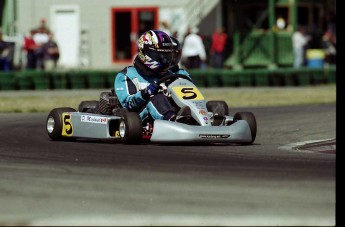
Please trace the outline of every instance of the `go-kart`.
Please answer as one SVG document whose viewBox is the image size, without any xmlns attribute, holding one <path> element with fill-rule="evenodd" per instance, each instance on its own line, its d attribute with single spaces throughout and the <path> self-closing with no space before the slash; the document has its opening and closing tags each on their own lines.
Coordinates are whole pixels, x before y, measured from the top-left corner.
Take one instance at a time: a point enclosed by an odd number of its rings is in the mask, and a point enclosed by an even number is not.
<svg viewBox="0 0 345 227">
<path fill-rule="evenodd" d="M 138 144 L 145 141 L 156 143 L 179 143 L 186 142 L 191 143 L 195 142 L 220 143 L 252 144 L 256 138 L 257 126 L 255 117 L 252 112 L 238 112 L 231 116 L 229 114 L 229 109 L 226 101 L 206 101 L 200 91 L 193 83 L 189 77 L 179 74 L 174 74 L 162 78 L 156 83 L 161 84 L 166 84 L 166 93 L 170 99 L 179 110 L 189 110 L 184 112 L 188 114 L 184 116 L 179 116 L 179 120 L 174 121 L 160 120 L 154 120 L 150 122 L 142 121 L 137 112 L 130 112 L 126 109 L 121 107 L 114 91 L 101 93 L 99 100 L 95 100 L 83 101 L 79 104 L 78 111 L 70 107 L 65 107 L 52 109 L 48 115 L 46 122 L 46 129 L 49 136 L 52 140 L 73 140 L 81 138 L 88 139 L 97 139 L 116 140 L 128 144 Z"/>
</svg>

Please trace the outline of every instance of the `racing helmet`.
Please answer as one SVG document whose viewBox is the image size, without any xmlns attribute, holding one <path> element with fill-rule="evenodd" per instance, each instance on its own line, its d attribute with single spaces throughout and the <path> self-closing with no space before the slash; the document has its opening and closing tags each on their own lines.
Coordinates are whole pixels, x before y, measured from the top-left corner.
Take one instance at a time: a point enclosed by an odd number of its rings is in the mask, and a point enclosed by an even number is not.
<svg viewBox="0 0 345 227">
<path fill-rule="evenodd" d="M 138 41 L 138 56 L 141 62 L 148 68 L 161 75 L 165 74 L 168 70 L 173 60 L 173 47 L 171 39 L 169 35 L 162 31 L 158 30 L 149 30 L 141 35 Z"/>
<path fill-rule="evenodd" d="M 182 46 L 178 40 L 177 39 L 177 38 L 171 36 L 170 38 L 171 38 L 174 50 L 173 53 L 173 60 L 171 65 L 174 66 L 178 64 L 181 58 L 182 52 Z"/>
</svg>

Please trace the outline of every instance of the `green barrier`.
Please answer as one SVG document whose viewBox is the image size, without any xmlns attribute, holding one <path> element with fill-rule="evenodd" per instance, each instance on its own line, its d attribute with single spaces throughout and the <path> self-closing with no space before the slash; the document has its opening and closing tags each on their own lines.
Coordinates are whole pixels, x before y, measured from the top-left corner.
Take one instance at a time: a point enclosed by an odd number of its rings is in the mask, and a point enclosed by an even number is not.
<svg viewBox="0 0 345 227">
<path fill-rule="evenodd" d="M 106 83 L 105 78 L 101 72 L 97 72 L 93 71 L 94 72 L 90 72 L 86 73 L 87 87 L 90 88 L 104 88 L 106 87 Z"/>
<path fill-rule="evenodd" d="M 336 83 L 336 72 L 331 71 L 327 73 L 327 79 L 328 83 L 333 83 L 331 84 Z"/>
<path fill-rule="evenodd" d="M 294 75 L 296 76 L 297 80 L 297 85 L 299 86 L 303 86 L 310 85 L 311 83 L 311 76 L 310 71 L 306 68 L 303 68 L 299 69 L 293 69 L 291 70 Z"/>
<path fill-rule="evenodd" d="M 67 88 L 74 89 L 83 89 L 87 88 L 85 73 L 85 72 L 76 71 L 72 72 L 74 71 L 67 73 Z"/>
<path fill-rule="evenodd" d="M 311 83 L 315 85 L 322 84 L 326 82 L 326 80 L 325 76 L 324 71 L 316 70 L 312 70 L 312 72 Z"/>
<path fill-rule="evenodd" d="M 296 76 L 289 71 L 288 69 L 283 68 L 279 68 L 274 70 L 273 69 L 272 76 L 277 80 L 273 81 L 272 86 L 295 86 L 297 85 Z"/>
<path fill-rule="evenodd" d="M 204 74 L 199 74 L 195 73 L 197 74 L 192 74 L 191 77 L 195 85 L 199 87 L 206 87 L 207 85 L 206 75 Z"/>
<path fill-rule="evenodd" d="M 34 89 L 33 80 L 32 82 L 32 77 L 30 75 L 30 71 L 22 71 L 24 72 L 19 72 L 15 74 L 16 82 L 17 80 L 17 85 L 20 90 L 30 90 Z"/>
<path fill-rule="evenodd" d="M 222 86 L 229 87 L 227 86 L 231 87 L 234 86 L 238 86 L 239 82 L 238 84 L 239 79 L 237 74 L 231 71 L 231 73 L 227 72 L 229 71 L 223 70 L 222 70 L 220 75 L 221 75 Z"/>
<path fill-rule="evenodd" d="M 298 86 L 304 86 L 309 85 L 311 84 L 310 80 L 310 76 L 307 74 L 301 74 L 303 75 L 298 75 L 297 78 L 297 82 Z"/>
<path fill-rule="evenodd" d="M 269 75 L 267 71 L 268 70 L 254 70 L 254 86 L 268 86 L 269 84 Z"/>
<path fill-rule="evenodd" d="M 326 70 L 324 71 L 325 75 L 325 79 L 327 83 L 336 83 L 336 67 L 334 66 L 330 66 L 324 69 Z"/>
<path fill-rule="evenodd" d="M 239 72 L 238 73 L 238 80 L 239 86 L 252 86 L 254 83 L 254 70 L 249 69 L 247 70 L 243 70 Z"/>
<path fill-rule="evenodd" d="M 115 76 L 116 78 L 117 72 L 106 72 L 104 73 L 105 81 L 106 83 L 105 88 L 114 88 Z"/>
<path fill-rule="evenodd" d="M 205 75 L 203 70 L 200 70 L 194 69 L 192 70 L 188 70 L 188 72 L 193 81 L 195 85 L 201 87 L 205 87 L 207 86 L 207 82 L 206 75 Z"/>
<path fill-rule="evenodd" d="M 218 87 L 222 86 L 221 82 L 221 78 L 219 74 L 214 72 L 210 72 L 210 73 L 205 72 L 206 80 L 206 87 Z"/>
<path fill-rule="evenodd" d="M 14 73 L 10 72 L 3 72 L 1 73 L 0 74 L 0 90 L 15 90 L 16 88 L 16 82 L 15 78 Z"/>
<path fill-rule="evenodd" d="M 46 90 L 51 88 L 50 83 L 50 75 L 48 73 L 44 72 L 33 72 L 29 74 L 29 77 L 31 77 L 33 84 L 35 90 Z"/>
<path fill-rule="evenodd" d="M 67 76 L 65 72 L 52 72 L 50 73 L 52 84 L 52 88 L 55 89 L 66 89 L 67 87 Z"/>
<path fill-rule="evenodd" d="M 287 68 L 267 69 L 263 68 L 257 69 L 229 70 L 231 69 L 199 69 L 187 70 L 191 76 L 196 86 L 203 87 L 215 87 L 254 86 L 305 86 L 313 84 L 317 85 L 319 84 L 336 83 L 336 65 L 331 65 L 321 69 L 304 67 L 302 68 Z M 46 71 L 27 70 L 23 71 L 4 72 L 0 73 L 0 90 L 28 90 L 35 89 L 39 90 L 48 89 L 76 89 L 99 88 L 113 88 L 115 77 L 118 72 L 106 71 L 71 71 L 67 72 L 57 71 Z"/>
<path fill-rule="evenodd" d="M 297 86 L 298 84 L 296 76 L 297 75 L 289 72 L 284 72 L 283 74 L 282 72 L 283 82 L 284 86 Z"/>
<path fill-rule="evenodd" d="M 283 86 L 284 84 L 284 79 L 282 75 L 278 72 L 271 72 L 269 78 L 269 85 L 272 86 Z"/>
</svg>

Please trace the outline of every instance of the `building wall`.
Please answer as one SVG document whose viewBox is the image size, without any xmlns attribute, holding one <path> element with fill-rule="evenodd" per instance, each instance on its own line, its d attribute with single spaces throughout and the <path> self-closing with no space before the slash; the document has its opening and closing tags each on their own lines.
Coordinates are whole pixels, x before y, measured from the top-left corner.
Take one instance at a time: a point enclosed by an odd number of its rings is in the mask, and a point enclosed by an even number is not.
<svg viewBox="0 0 345 227">
<path fill-rule="evenodd" d="M 17 5 L 17 32 L 27 35 L 31 29 L 39 26 L 39 23 L 42 18 L 46 19 L 49 28 L 51 24 L 51 8 L 57 5 L 78 5 L 80 10 L 80 29 L 87 29 L 89 35 L 90 59 L 92 68 L 102 68 L 123 67 L 112 62 L 111 41 L 111 9 L 115 7 L 134 7 L 157 6 L 160 8 L 159 18 L 168 19 L 177 18 L 175 14 L 180 12 L 188 1 L 184 0 L 165 1 L 157 0 L 143 1 L 145 0 L 117 0 L 115 1 L 105 0 L 27 0 L 18 0 Z"/>
</svg>

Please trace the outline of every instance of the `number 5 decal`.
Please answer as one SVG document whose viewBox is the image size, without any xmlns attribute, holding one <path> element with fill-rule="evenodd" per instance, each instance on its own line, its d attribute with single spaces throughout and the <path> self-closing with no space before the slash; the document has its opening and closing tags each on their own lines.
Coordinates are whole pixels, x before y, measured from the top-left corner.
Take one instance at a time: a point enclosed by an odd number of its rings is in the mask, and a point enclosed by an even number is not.
<svg viewBox="0 0 345 227">
<path fill-rule="evenodd" d="M 187 94 L 182 97 L 184 99 L 194 99 L 198 96 L 197 95 L 193 90 L 193 88 L 182 88 L 181 91 L 182 93 Z"/>
<path fill-rule="evenodd" d="M 204 98 L 203 96 L 200 92 L 196 87 L 173 87 L 174 92 L 175 92 L 180 99 L 189 100 L 204 100 Z"/>
<path fill-rule="evenodd" d="M 69 114 L 62 114 L 63 125 L 62 130 L 62 135 L 65 136 L 72 136 L 73 134 L 73 127 L 71 121 L 71 115 Z"/>
</svg>

